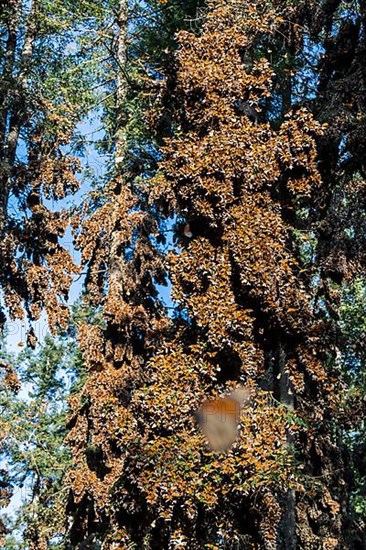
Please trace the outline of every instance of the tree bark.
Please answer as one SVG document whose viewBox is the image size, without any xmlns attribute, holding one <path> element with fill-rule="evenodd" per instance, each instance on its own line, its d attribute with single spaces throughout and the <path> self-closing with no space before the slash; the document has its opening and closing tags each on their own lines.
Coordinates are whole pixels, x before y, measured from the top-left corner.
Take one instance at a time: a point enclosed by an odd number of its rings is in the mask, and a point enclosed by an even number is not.
<svg viewBox="0 0 366 550">
<path fill-rule="evenodd" d="M 127 51 L 127 31 L 128 9 L 128 0 L 120 0 L 119 5 L 118 25 L 119 29 L 118 33 L 117 50 L 117 79 L 116 102 L 116 117 L 115 150 L 115 171 L 117 177 L 121 175 L 123 170 L 126 156 L 126 100 L 128 89 L 128 85 L 126 77 Z"/>
<path fill-rule="evenodd" d="M 284 499 L 284 509 L 280 529 L 281 548 L 284 550 L 295 550 L 297 541 L 296 538 L 296 497 L 293 489 L 289 489 Z M 280 344 L 278 353 L 279 371 L 280 376 L 279 387 L 280 400 L 290 411 L 294 411 L 294 396 L 292 392 L 290 381 L 285 369 L 286 361 L 286 354 L 282 345 Z M 287 443 L 290 447 L 293 443 L 291 435 L 287 433 Z"/>
<path fill-rule="evenodd" d="M 110 293 L 113 293 L 115 297 L 122 299 L 123 289 L 123 275 L 122 271 L 123 263 L 123 259 L 121 258 L 120 243 L 118 228 L 120 213 L 120 203 L 119 198 L 122 192 L 124 184 L 124 173 L 126 157 L 127 140 L 126 135 L 126 102 L 128 87 L 126 76 L 127 50 L 127 42 L 128 0 L 120 0 L 119 4 L 118 23 L 117 52 L 116 98 L 116 113 L 115 152 L 114 165 L 115 177 L 113 182 L 112 199 L 116 204 L 116 214 L 112 230 L 110 251 L 109 256 L 109 279 Z"/>
<path fill-rule="evenodd" d="M 4 67 L 5 83 L 9 88 L 3 102 L 0 117 L 0 135 L 1 145 L 0 192 L 1 197 L 0 220 L 0 235 L 3 233 L 6 219 L 6 214 L 11 184 L 11 178 L 15 162 L 21 129 L 26 119 L 27 114 L 24 108 L 24 98 L 28 85 L 28 75 L 33 53 L 34 43 L 36 36 L 36 26 L 35 22 L 38 5 L 38 0 L 33 0 L 30 6 L 26 29 L 26 34 L 20 58 L 19 72 L 11 90 L 11 84 L 14 77 L 15 59 L 18 36 L 18 27 L 19 11 L 16 11 L 9 30 L 7 58 Z"/>
<path fill-rule="evenodd" d="M 19 2 L 14 8 L 7 23 L 8 31 L 1 82 L 0 129 L 0 222 L 0 235 L 2 235 L 5 223 L 7 204 L 7 199 L 8 165 L 6 157 L 6 138 L 11 100 L 11 92 L 14 87 L 13 81 L 18 32 L 19 12 Z"/>
</svg>

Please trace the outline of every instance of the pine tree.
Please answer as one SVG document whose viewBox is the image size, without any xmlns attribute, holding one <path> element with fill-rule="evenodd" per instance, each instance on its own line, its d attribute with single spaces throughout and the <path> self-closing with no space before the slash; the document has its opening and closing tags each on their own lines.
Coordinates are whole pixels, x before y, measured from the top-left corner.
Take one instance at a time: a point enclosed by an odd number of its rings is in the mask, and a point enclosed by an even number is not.
<svg viewBox="0 0 366 550">
<path fill-rule="evenodd" d="M 68 192 L 76 190 L 79 186 L 76 176 L 79 166 L 77 159 L 64 151 L 71 141 L 76 125 L 84 115 L 88 92 L 80 91 L 80 73 L 77 68 L 78 56 L 71 53 L 64 58 L 62 50 L 71 40 L 73 14 L 66 14 L 65 10 L 57 10 L 51 1 L 35 0 L 27 4 L 16 1 L 8 3 L 2 10 L 1 27 L 5 44 L 1 59 L 2 83 L 0 118 L 1 201 L 0 215 L 1 249 L 0 282 L 3 294 L 2 321 L 6 310 L 12 318 L 23 316 L 23 305 L 30 320 L 38 320 L 43 307 L 48 314 L 50 325 L 64 324 L 67 316 L 65 300 L 75 267 L 69 253 L 57 242 L 64 233 L 68 222 L 66 212 L 51 210 L 48 201 L 63 199 Z"/>
<path fill-rule="evenodd" d="M 338 302 L 342 285 L 363 272 L 363 156 L 357 140 L 363 136 L 364 12 L 362 5 L 354 12 L 342 2 L 313 3 L 210 1 L 189 25 L 191 31 L 178 34 L 178 55 L 171 30 L 187 24 L 181 2 L 150 2 L 159 24 L 149 29 L 145 12 L 122 1 L 109 4 L 116 17 L 108 26 L 114 30 L 105 38 L 102 16 L 98 21 L 98 48 L 112 53 L 110 93 L 103 101 L 108 152 L 114 154 L 106 186 L 93 195 L 75 224 L 84 264 L 88 264 L 87 289 L 91 305 L 101 308 L 103 323 L 79 323 L 79 341 L 88 369 L 87 382 L 73 404 L 72 429 L 68 439 L 73 448 L 73 463 L 66 482 L 71 487 L 68 510 L 73 516 L 69 548 L 95 547 L 214 548 L 236 544 L 245 547 L 278 548 L 353 547 L 363 539 L 354 534 L 348 493 L 355 487 L 346 470 L 346 443 L 343 434 L 357 428 L 359 410 L 347 420 L 350 408 L 343 396 L 347 387 L 337 360 L 340 348 Z M 216 455 L 207 446 L 190 413 L 205 400 L 244 384 L 252 388 L 254 402 L 242 419 L 240 438 L 226 455 Z M 173 320 L 167 316 L 157 294 L 156 283 L 163 282 L 167 270 L 172 281 L 176 310 Z M 158 242 L 172 246 L 165 234 L 170 216 L 176 219 L 177 247 L 164 259 Z M 144 115 L 153 96 L 159 108 Z M 158 37 L 161 21 L 168 22 Z M 189 14 L 197 7 L 189 2 Z"/>
<path fill-rule="evenodd" d="M 168 142 L 153 192 L 161 197 L 167 211 L 178 213 L 190 226 L 191 239 L 183 241 L 181 253 L 170 256 L 174 296 L 190 321 L 170 344 L 171 353 L 162 353 L 150 363 L 150 383 L 135 396 L 135 405 L 151 427 L 144 465 L 137 481 L 161 521 L 156 537 L 164 548 L 180 539 L 193 548 L 237 541 L 263 548 L 292 548 L 298 545 L 331 543 L 341 536 L 338 498 L 342 498 L 332 475 L 341 462 L 330 440 L 330 417 L 336 423 L 336 411 L 341 385 L 336 379 L 330 384 L 326 345 L 327 325 L 316 317 L 312 305 L 313 295 L 301 273 L 301 267 L 292 246 L 291 210 L 307 203 L 313 190 L 322 184 L 316 162 L 316 137 L 323 131 L 309 113 L 301 107 L 274 125 L 267 119 L 275 67 L 270 64 L 269 42 L 286 28 L 287 5 L 265 8 L 251 2 L 209 2 L 209 11 L 200 36 L 181 34 L 175 95 L 179 120 L 178 137 Z M 227 391 L 238 383 L 272 390 L 274 403 L 259 392 L 253 412 L 243 420 L 241 439 L 228 455 L 218 458 L 198 444 L 193 423 L 182 413 L 208 396 Z M 306 481 L 315 474 L 310 448 L 316 444 L 330 491 L 320 482 L 312 487 L 319 505 L 333 511 L 321 519 L 327 526 L 319 537 L 306 530 L 306 520 L 302 517 L 302 532 L 294 521 L 310 506 L 305 495 L 296 507 L 296 496 L 310 492 Z M 169 462 L 169 478 L 166 470 L 157 466 Z"/>
<path fill-rule="evenodd" d="M 324 262 L 324 235 L 317 225 L 322 214 L 321 199 L 331 186 L 317 166 L 327 132 L 304 107 L 313 107 L 307 91 L 300 101 L 292 80 L 305 67 L 295 61 L 304 52 L 305 39 L 299 28 L 312 14 L 298 6 L 233 2 L 210 1 L 201 32 L 180 34 L 176 67 L 168 80 L 168 94 L 173 95 L 174 138 L 167 141 L 157 177 L 149 184 L 151 202 L 155 199 L 161 213 L 175 216 L 190 228 L 179 235 L 181 251 L 170 255 L 169 261 L 174 297 L 181 311 L 165 334 L 153 333 L 157 344 L 141 357 L 143 370 L 136 365 L 128 393 L 117 393 L 126 387 L 126 366 L 136 361 L 148 337 L 146 320 L 139 328 L 140 341 L 128 358 L 126 340 L 107 330 L 97 335 L 89 329 L 82 333 L 84 349 L 97 342 L 92 355 L 97 372 L 84 389 L 92 408 L 85 415 L 93 419 L 92 438 L 94 480 L 88 473 L 88 451 L 82 456 L 83 441 L 77 449 L 79 469 L 74 472 L 73 489 L 79 504 L 72 541 L 75 546 L 80 540 L 95 541 L 94 531 L 112 548 L 119 544 L 200 548 L 234 543 L 263 548 L 348 545 L 343 504 L 346 498 L 347 477 L 342 476 L 344 465 L 339 437 L 345 421 L 341 406 L 344 383 L 336 365 L 336 339 L 331 319 L 335 301 L 326 289 L 326 300 L 322 300 L 322 286 L 330 271 L 323 272 L 320 282 L 313 280 Z M 190 414 L 208 396 L 215 396 L 243 383 L 257 390 L 253 408 L 242 421 L 241 438 L 228 454 L 218 457 L 207 448 Z M 134 315 L 120 317 L 126 306 L 117 298 L 114 303 L 115 325 L 125 329 Z M 120 421 L 113 449 L 111 442 L 116 425 L 103 405 L 113 394 L 113 412 Z M 118 349 L 113 342 L 121 343 L 125 356 L 114 355 L 111 367 L 105 367 L 105 350 Z M 136 231 L 134 240 L 118 240 L 132 258 L 140 240 Z M 143 272 L 141 260 L 130 264 L 132 278 Z M 307 254 L 316 227 L 316 260 Z M 143 293 L 131 291 L 129 279 L 124 279 L 124 288 L 141 302 Z M 143 216 L 136 203 L 130 203 L 130 216 Z M 85 421 L 80 413 L 74 436 L 78 436 Z M 119 222 L 129 220 L 126 208 L 117 215 Z M 151 320 L 151 311 L 144 309 L 144 319 Z M 127 336 L 132 343 L 136 333 L 130 331 Z M 110 520 L 115 532 L 108 535 Z M 119 456 L 119 462 L 110 462 L 112 456 Z"/>
<path fill-rule="evenodd" d="M 13 518 L 6 521 L 7 535 L 4 542 L 4 547 L 14 550 L 22 548 L 36 549 L 41 548 L 63 548 L 67 522 L 66 513 L 68 490 L 64 483 L 64 477 L 71 462 L 71 451 L 65 444 L 65 436 L 68 430 L 67 419 L 69 412 L 69 400 L 73 399 L 84 380 L 84 368 L 80 352 L 74 343 L 75 339 L 76 323 L 82 319 L 91 322 L 98 322 L 98 317 L 78 303 L 73 309 L 72 319 L 69 321 L 67 331 L 54 337 L 47 335 L 44 341 L 36 350 L 27 349 L 21 352 L 18 357 L 7 355 L 7 363 L 13 366 L 23 387 L 23 391 L 16 395 L 8 389 L 1 389 L 2 424 L 6 427 L 6 438 L 1 449 L 1 459 L 8 464 L 8 475 L 15 493 L 22 491 L 22 501 L 18 505 Z"/>
<path fill-rule="evenodd" d="M 120 439 L 127 429 L 134 438 L 133 428 L 135 421 L 128 409 L 131 394 L 143 381 L 143 366 L 147 359 L 156 353 L 160 336 L 170 325 L 156 289 L 156 283 L 165 283 L 165 272 L 156 240 L 158 233 L 158 220 L 153 215 L 149 206 L 145 180 L 153 170 L 159 155 L 156 146 L 161 134 L 152 136 L 145 115 L 153 95 L 159 94 L 160 86 L 158 77 L 159 63 L 164 62 L 164 52 L 153 49 L 157 43 L 165 47 L 172 47 L 174 28 L 183 21 L 177 14 L 194 11 L 195 2 L 173 3 L 171 12 L 158 2 L 142 6 L 142 12 L 124 2 L 113 4 L 116 15 L 111 42 L 106 45 L 103 39 L 99 45 L 113 53 L 112 66 L 115 72 L 111 84 L 113 105 L 108 100 L 104 102 L 104 122 L 114 161 L 107 174 L 108 179 L 102 192 L 92 195 L 75 224 L 78 235 L 75 243 L 82 249 L 82 262 L 88 266 L 86 286 L 89 303 L 103 311 L 104 324 L 98 327 L 85 324 L 79 325 L 79 340 L 89 372 L 89 376 L 78 401 L 74 401 L 73 428 L 68 439 L 73 448 L 74 462 L 68 480 L 72 488 L 68 510 L 74 515 L 74 522 L 70 532 L 70 545 L 95 544 L 100 540 L 112 547 L 127 536 L 124 523 L 120 519 L 119 503 L 113 494 L 123 473 L 126 452 L 134 454 L 134 448 L 124 450 Z M 133 511 L 130 522 L 137 527 L 139 520 Z M 159 22 L 149 28 L 155 16 Z M 128 21 L 138 21 L 131 23 L 132 29 L 128 32 Z M 159 37 L 161 29 L 166 33 Z"/>
<path fill-rule="evenodd" d="M 33 0 L 29 2 L 13 1 L 1 2 L 0 11 L 0 210 L 0 330 L 7 319 L 27 318 L 30 323 L 26 342 L 32 349 L 36 344 L 36 337 L 32 322 L 37 321 L 45 309 L 51 331 L 66 325 L 68 314 L 66 300 L 73 274 L 77 271 L 70 254 L 60 243 L 68 224 L 69 214 L 63 210 L 56 211 L 54 203 L 64 198 L 79 187 L 77 175 L 80 170 L 79 162 L 72 152 L 76 127 L 90 107 L 89 73 L 81 68 L 86 56 L 75 44 L 84 15 L 79 12 L 81 2 L 67 2 L 63 5 L 47 0 Z M 1 391 L 6 393 L 9 388 L 19 389 L 15 373 L 6 357 L 1 365 Z M 9 503 L 7 492 L 12 480 L 9 472 L 1 471 L 1 484 L 3 491 L 1 505 Z M 0 436 L 3 449 L 7 446 L 8 426 L 4 420 Z"/>
<path fill-rule="evenodd" d="M 69 335 L 55 337 L 47 336 L 38 351 L 24 350 L 17 359 L 11 358 L 20 380 L 28 389 L 27 395 L 23 392 L 17 396 L 5 389 L 1 390 L 2 426 L 7 426 L 5 444 L 2 448 L 2 458 L 9 466 L 8 473 L 15 493 L 22 491 L 22 501 L 15 513 L 15 518 L 6 522 L 7 535 L 4 541 L 4 547 L 12 550 L 23 549 L 62 548 L 66 523 L 66 514 L 67 489 L 62 483 L 71 459 L 70 451 L 64 444 L 67 422 L 68 400 L 82 381 L 83 368 L 80 354 Z"/>
</svg>

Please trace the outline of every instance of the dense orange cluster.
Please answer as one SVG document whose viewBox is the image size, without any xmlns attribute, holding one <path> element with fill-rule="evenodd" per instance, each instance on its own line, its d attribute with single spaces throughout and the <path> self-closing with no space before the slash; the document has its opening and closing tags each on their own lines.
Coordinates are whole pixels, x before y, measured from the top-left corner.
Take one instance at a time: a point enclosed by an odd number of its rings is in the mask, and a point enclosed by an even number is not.
<svg viewBox="0 0 366 550">
<path fill-rule="evenodd" d="M 90 531 L 96 533 L 113 526 L 104 539 L 104 548 L 128 548 L 130 542 L 162 548 L 218 548 L 220 544 L 239 542 L 269 550 L 276 548 L 286 500 L 306 489 L 300 468 L 306 468 L 312 452 L 322 464 L 323 485 L 331 478 L 332 437 L 326 430 L 326 421 L 336 408 L 335 380 L 329 379 L 322 343 L 326 329 L 314 315 L 313 298 L 295 251 L 290 214 L 297 201 L 306 200 L 322 184 L 316 161 L 316 139 L 323 129 L 303 107 L 289 114 L 279 128 L 262 118 L 262 110 L 272 91 L 273 67 L 258 45 L 281 30 L 287 6 L 269 7 L 268 3 L 233 0 L 209 0 L 206 20 L 199 35 L 183 32 L 178 36 L 177 71 L 174 91 L 176 136 L 166 141 L 158 175 L 150 183 L 150 202 L 191 225 L 178 250 L 170 253 L 164 266 L 148 235 L 157 233 L 155 222 L 142 209 L 125 181 L 119 181 L 120 193 L 109 195 L 104 205 L 86 221 L 78 243 L 91 267 L 88 285 L 97 305 L 102 305 L 105 327 L 80 325 L 79 338 L 90 373 L 80 398 L 73 401 L 74 415 L 69 441 L 73 443 L 75 462 L 70 475 L 72 506 L 79 510 L 71 536 L 77 541 Z M 243 383 L 257 391 L 251 407 L 241 418 L 240 437 L 227 454 L 220 455 L 210 451 L 191 415 L 206 398 L 228 391 Z M 169 268 L 174 297 L 181 317 L 170 321 L 162 312 L 154 285 L 165 267 Z M 304 548 L 314 548 L 326 542 L 326 536 L 312 531 L 303 499 L 296 508 L 303 521 L 303 530 L 298 533 Z M 333 529 L 334 541 L 340 535 L 339 504 L 328 491 L 314 512 L 319 518 L 324 510 L 331 509 L 329 530 Z M 108 290 L 100 273 L 109 272 Z M 96 529 L 87 524 L 92 514 Z"/>
<path fill-rule="evenodd" d="M 198 454 L 195 428 L 187 414 L 190 406 L 196 407 L 205 397 L 226 391 L 238 383 L 261 385 L 269 370 L 274 378 L 270 386 L 281 401 L 294 403 L 294 395 L 309 397 L 308 379 L 312 380 L 320 399 L 309 408 L 300 406 L 292 421 L 299 415 L 320 426 L 328 411 L 335 409 L 327 382 L 326 366 L 321 358 L 321 329 L 313 311 L 312 296 L 300 274 L 301 268 L 291 244 L 291 225 L 285 220 L 292 201 L 308 197 L 322 184 L 316 162 L 316 139 L 323 129 L 304 108 L 290 113 L 279 129 L 274 129 L 268 121 L 261 121 L 261 110 L 271 91 L 273 72 L 269 61 L 256 53 L 256 44 L 279 29 L 283 22 L 282 12 L 233 0 L 229 2 L 213 1 L 201 34 L 181 33 L 175 94 L 180 124 L 176 138 L 168 140 L 152 193 L 173 212 L 189 221 L 192 235 L 178 251 L 170 254 L 170 271 L 173 284 L 173 297 L 191 319 L 184 331 L 179 331 L 168 350 L 150 363 L 148 385 L 135 395 L 151 432 L 150 447 L 155 459 L 143 478 L 147 500 L 165 519 L 173 522 L 186 508 L 187 523 L 193 526 L 200 506 L 219 514 L 226 527 L 220 531 L 225 540 L 239 540 L 240 534 L 235 514 L 225 513 L 230 506 L 239 511 L 243 503 L 238 495 L 254 494 L 272 513 L 258 520 L 262 548 L 277 548 L 275 539 L 281 516 L 279 496 L 284 488 L 296 485 L 288 444 L 296 441 L 296 430 L 305 431 L 305 424 L 292 427 L 285 409 L 275 402 L 267 403 L 258 397 L 253 410 L 244 421 L 239 441 L 227 456 L 212 457 L 203 446 Z M 315 427 L 307 432 L 308 446 L 318 434 Z"/>
</svg>

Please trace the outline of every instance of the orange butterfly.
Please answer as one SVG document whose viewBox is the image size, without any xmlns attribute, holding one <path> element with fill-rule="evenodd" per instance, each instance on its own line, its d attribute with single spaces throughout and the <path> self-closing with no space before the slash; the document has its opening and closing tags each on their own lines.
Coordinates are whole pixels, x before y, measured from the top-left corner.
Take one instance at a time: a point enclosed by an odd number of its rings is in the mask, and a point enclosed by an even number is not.
<svg viewBox="0 0 366 550">
<path fill-rule="evenodd" d="M 248 406 L 250 402 L 251 394 L 249 387 L 238 387 L 228 395 L 204 402 L 199 410 L 194 414 L 212 450 L 217 451 L 223 451 L 228 450 L 237 438 L 239 432 L 238 427 L 243 407 Z"/>
</svg>

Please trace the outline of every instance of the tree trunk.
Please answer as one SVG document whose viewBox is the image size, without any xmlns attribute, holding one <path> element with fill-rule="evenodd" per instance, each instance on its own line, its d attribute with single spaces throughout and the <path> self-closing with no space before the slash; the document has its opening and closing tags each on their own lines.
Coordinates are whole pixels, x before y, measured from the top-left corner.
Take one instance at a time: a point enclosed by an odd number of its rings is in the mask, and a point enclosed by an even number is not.
<svg viewBox="0 0 366 550">
<path fill-rule="evenodd" d="M 284 508 L 279 531 L 279 536 L 283 550 L 296 550 L 296 497 L 293 489 L 289 489 L 284 498 L 283 506 Z M 286 361 L 286 354 L 283 346 L 280 344 L 278 353 L 279 373 L 280 377 L 279 382 L 279 388 L 280 400 L 290 411 L 294 411 L 294 396 L 292 392 L 290 381 L 287 373 L 285 369 Z M 290 447 L 293 443 L 291 435 L 287 433 L 287 443 Z"/>
<path fill-rule="evenodd" d="M 126 42 L 127 34 L 128 0 L 120 0 L 119 4 L 118 25 L 117 50 L 117 71 L 116 80 L 117 84 L 116 95 L 116 119 L 115 146 L 115 177 L 113 182 L 112 197 L 116 204 L 114 227 L 112 230 L 109 260 L 110 291 L 117 298 L 122 298 L 123 286 L 123 280 L 122 267 L 123 261 L 120 250 L 120 240 L 118 230 L 118 226 L 120 214 L 120 204 L 119 197 L 122 192 L 124 184 L 124 178 L 123 174 L 125 166 L 126 154 L 126 113 L 125 106 L 128 88 L 126 77 L 127 47 Z"/>
<path fill-rule="evenodd" d="M 24 109 L 24 95 L 27 89 L 29 69 L 33 54 L 33 48 L 36 35 L 36 28 L 35 21 L 38 4 L 38 0 L 34 0 L 31 4 L 27 23 L 25 39 L 20 60 L 20 68 L 19 73 L 13 86 L 13 90 L 6 93 L 3 103 L 0 118 L 1 160 L 0 186 L 1 200 L 0 223 L 0 234 L 3 232 L 6 218 L 6 213 L 11 184 L 11 178 L 15 162 L 21 128 L 26 120 L 27 113 Z M 13 73 L 15 62 L 15 57 L 17 42 L 17 27 L 19 15 L 17 10 L 11 23 L 11 28 L 9 32 L 7 58 L 4 68 L 5 82 L 10 84 L 14 77 Z"/>
<path fill-rule="evenodd" d="M 17 43 L 17 35 L 19 19 L 19 2 L 14 8 L 8 22 L 8 33 L 1 81 L 1 95 L 0 118 L 0 210 L 0 235 L 2 235 L 5 223 L 7 204 L 7 188 L 8 176 L 7 149 L 6 138 L 11 99 L 11 92 L 14 87 L 13 80 L 13 76 Z"/>
<path fill-rule="evenodd" d="M 128 0 L 120 0 L 119 4 L 118 25 L 119 29 L 118 34 L 117 59 L 117 72 L 116 109 L 116 122 L 115 145 L 115 171 L 117 177 L 121 175 L 123 170 L 126 156 L 126 112 L 125 107 L 128 88 L 126 77 L 127 49 L 127 30 L 128 8 Z"/>
</svg>

